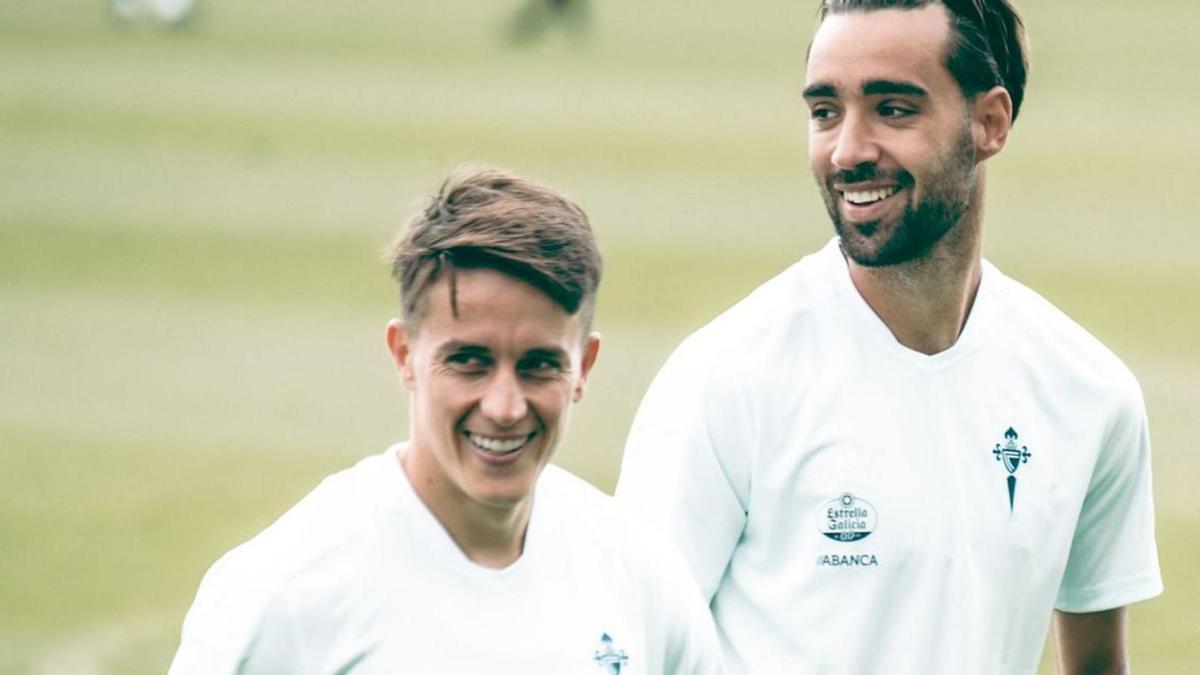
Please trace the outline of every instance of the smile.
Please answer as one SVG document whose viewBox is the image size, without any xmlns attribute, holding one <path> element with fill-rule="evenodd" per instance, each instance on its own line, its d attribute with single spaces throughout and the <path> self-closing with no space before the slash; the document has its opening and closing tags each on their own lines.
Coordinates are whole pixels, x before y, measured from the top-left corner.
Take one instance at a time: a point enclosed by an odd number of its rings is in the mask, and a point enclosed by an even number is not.
<svg viewBox="0 0 1200 675">
<path fill-rule="evenodd" d="M 891 187 L 880 188 L 869 190 L 848 190 L 842 191 L 843 198 L 852 205 L 857 206 L 867 206 L 883 200 L 895 194 L 900 190 L 899 186 L 889 186 Z"/>
<path fill-rule="evenodd" d="M 484 436 L 473 432 L 466 431 L 465 434 L 472 445 L 489 454 L 496 455 L 506 455 L 515 452 L 523 447 L 536 436 L 537 432 L 532 432 L 526 435 L 514 438 L 496 438 Z"/>
</svg>

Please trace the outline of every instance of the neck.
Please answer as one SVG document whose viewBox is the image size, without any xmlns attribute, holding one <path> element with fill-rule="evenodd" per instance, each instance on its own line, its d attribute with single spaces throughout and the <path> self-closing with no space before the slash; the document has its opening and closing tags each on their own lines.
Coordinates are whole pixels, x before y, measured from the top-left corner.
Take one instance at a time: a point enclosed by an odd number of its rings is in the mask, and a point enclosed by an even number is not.
<svg viewBox="0 0 1200 675">
<path fill-rule="evenodd" d="M 516 504 L 497 506 L 482 504 L 469 498 L 446 481 L 431 479 L 439 469 L 425 465 L 436 460 L 421 452 L 411 452 L 411 443 L 398 454 L 399 462 L 418 496 L 469 560 L 485 568 L 502 569 L 514 563 L 521 556 L 532 509 L 532 495 Z"/>
<path fill-rule="evenodd" d="M 863 267 L 847 259 L 851 279 L 859 294 L 888 328 L 899 343 L 912 350 L 929 355 L 944 351 L 955 344 L 970 314 L 981 278 L 981 221 L 982 194 L 976 194 L 973 205 L 954 228 L 924 257 L 898 265 L 883 267 Z"/>
</svg>

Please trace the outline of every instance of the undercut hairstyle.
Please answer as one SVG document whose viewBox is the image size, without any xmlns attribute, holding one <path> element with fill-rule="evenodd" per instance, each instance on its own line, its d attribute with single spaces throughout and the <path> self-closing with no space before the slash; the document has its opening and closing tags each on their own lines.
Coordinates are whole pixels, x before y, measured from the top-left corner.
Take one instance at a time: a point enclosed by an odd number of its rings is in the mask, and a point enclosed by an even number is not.
<svg viewBox="0 0 1200 675">
<path fill-rule="evenodd" d="M 998 85 L 1004 87 L 1012 99 L 1012 120 L 1016 120 L 1023 100 L 1029 67 L 1028 44 L 1022 19 L 1011 0 L 823 0 L 819 14 L 820 21 L 830 14 L 893 8 L 914 9 L 936 4 L 945 5 L 950 16 L 951 37 L 947 54 L 947 68 L 968 101 Z"/>
<path fill-rule="evenodd" d="M 451 313 L 458 317 L 455 269 L 491 269 L 526 282 L 544 293 L 569 314 L 581 314 L 585 336 L 590 329 L 603 263 L 587 216 L 573 201 L 551 188 L 500 169 L 468 166 L 456 168 L 389 247 L 386 257 L 398 286 L 406 326 L 415 334 L 426 309 L 430 288 L 444 275 L 449 284 Z"/>
</svg>

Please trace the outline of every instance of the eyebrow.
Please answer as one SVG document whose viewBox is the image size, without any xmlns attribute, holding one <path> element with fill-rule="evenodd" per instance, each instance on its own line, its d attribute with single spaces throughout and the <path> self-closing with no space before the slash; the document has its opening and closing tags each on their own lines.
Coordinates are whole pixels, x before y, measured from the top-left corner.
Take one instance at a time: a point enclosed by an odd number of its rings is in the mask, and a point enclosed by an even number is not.
<svg viewBox="0 0 1200 675">
<path fill-rule="evenodd" d="M 442 344 L 437 350 L 438 357 L 444 357 L 450 354 L 468 354 L 478 356 L 490 356 L 490 350 L 486 347 L 481 345 L 453 340 Z M 569 360 L 568 355 L 563 349 L 547 347 L 530 349 L 521 358 L 535 358 L 554 359 L 564 363 Z"/>
<path fill-rule="evenodd" d="M 913 83 L 887 80 L 871 80 L 863 84 L 862 91 L 863 96 L 890 95 L 904 95 L 922 97 L 928 96 L 928 90 Z M 803 92 L 803 98 L 837 98 L 838 90 L 834 85 L 826 83 L 816 83 L 805 88 Z"/>
<path fill-rule="evenodd" d="M 524 356 L 526 358 L 552 359 L 561 362 L 567 362 L 569 359 L 567 354 L 564 350 L 557 348 L 535 348 L 528 351 Z"/>
<path fill-rule="evenodd" d="M 485 347 L 480 345 L 461 342 L 461 341 L 452 340 L 439 346 L 437 353 L 439 357 L 454 353 L 466 353 L 474 355 L 487 355 L 490 351 Z"/>
<path fill-rule="evenodd" d="M 837 88 L 830 84 L 818 83 L 806 87 L 803 91 L 803 98 L 836 98 L 837 94 Z"/>
<path fill-rule="evenodd" d="M 928 91 L 918 85 L 907 82 L 884 80 L 874 80 L 866 82 L 863 86 L 863 96 L 884 95 L 903 95 L 925 97 L 928 95 Z"/>
</svg>

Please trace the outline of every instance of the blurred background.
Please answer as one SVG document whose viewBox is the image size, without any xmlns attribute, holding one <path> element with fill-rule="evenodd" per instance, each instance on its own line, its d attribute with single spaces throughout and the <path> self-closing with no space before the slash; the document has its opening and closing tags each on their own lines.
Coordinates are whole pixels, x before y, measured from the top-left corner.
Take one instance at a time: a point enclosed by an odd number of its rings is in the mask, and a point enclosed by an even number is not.
<svg viewBox="0 0 1200 675">
<path fill-rule="evenodd" d="M 163 673 L 177 644 L 180 621 L 206 568 L 223 552 L 260 530 L 325 476 L 404 437 L 406 402 L 383 346 L 383 327 L 397 308 L 380 250 L 419 200 L 455 163 L 482 159 L 565 189 L 590 213 L 608 263 L 597 321 L 606 338 L 594 380 L 557 461 L 609 491 L 615 483 L 625 431 L 646 384 L 678 340 L 828 237 L 831 230 L 806 168 L 806 113 L 799 93 L 816 0 L 729 2 L 598 0 L 569 13 L 524 0 L 283 1 L 181 0 L 5 0 L 0 6 L 0 673 Z M 1110 345 L 1141 378 L 1151 416 L 1160 550 L 1167 593 L 1132 610 L 1131 650 L 1140 673 L 1192 673 L 1200 659 L 1200 513 L 1196 496 L 1200 301 L 1194 195 L 1200 137 L 1196 120 L 1199 4 L 1189 0 L 1022 2 L 1035 47 L 1029 96 L 1007 151 L 991 164 L 986 253 L 1002 269 L 1039 290 Z"/>
</svg>

